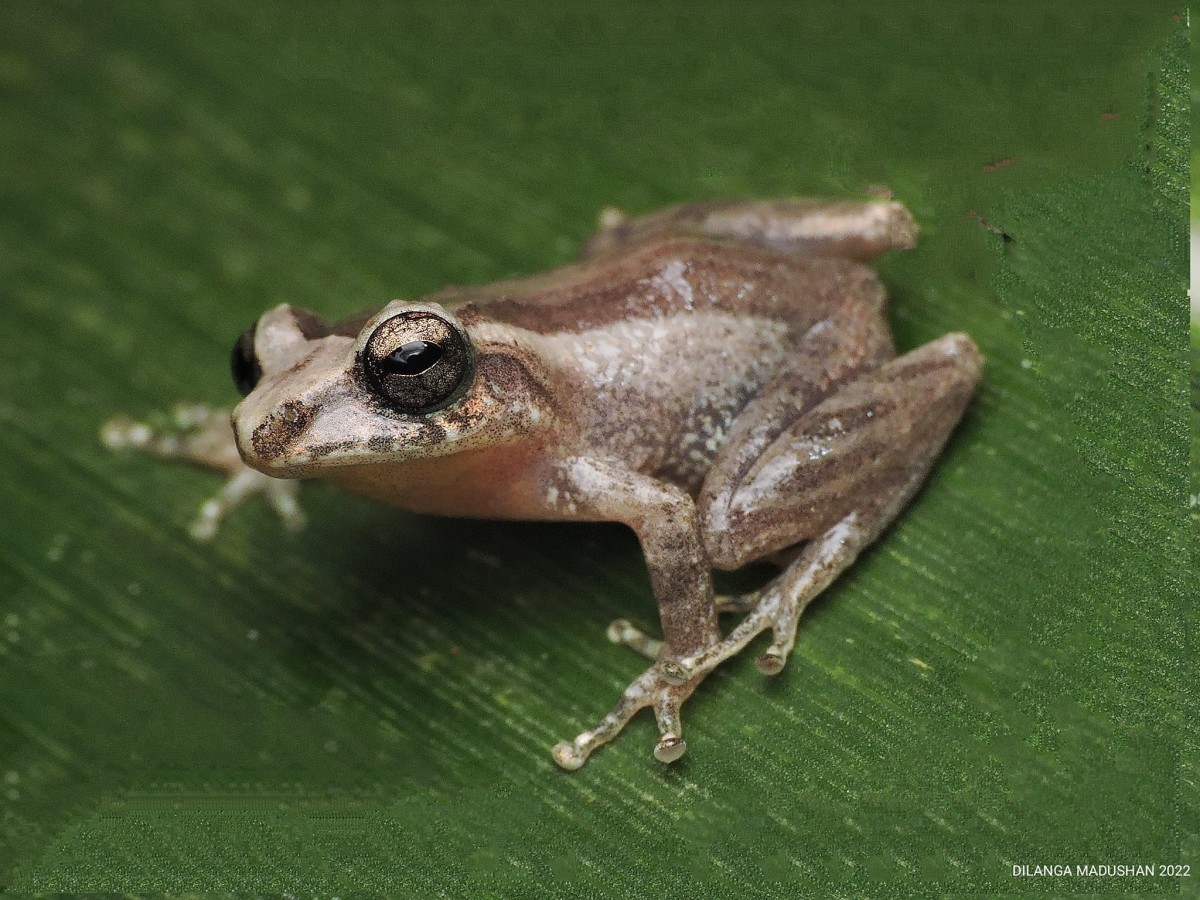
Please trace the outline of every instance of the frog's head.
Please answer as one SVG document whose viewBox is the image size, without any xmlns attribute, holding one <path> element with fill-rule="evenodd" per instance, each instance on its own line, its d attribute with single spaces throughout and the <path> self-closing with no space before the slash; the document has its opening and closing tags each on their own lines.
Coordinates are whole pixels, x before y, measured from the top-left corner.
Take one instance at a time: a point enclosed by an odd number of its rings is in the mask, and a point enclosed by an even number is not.
<svg viewBox="0 0 1200 900">
<path fill-rule="evenodd" d="M 232 375 L 244 398 L 232 415 L 239 452 L 250 466 L 283 478 L 314 474 L 324 467 L 403 462 L 495 446 L 527 433 L 547 416 L 546 391 L 511 331 L 472 313 L 460 319 L 438 304 L 394 301 L 374 315 L 358 315 L 332 324 L 306 310 L 283 304 L 267 312 L 237 340 L 232 354 Z"/>
</svg>

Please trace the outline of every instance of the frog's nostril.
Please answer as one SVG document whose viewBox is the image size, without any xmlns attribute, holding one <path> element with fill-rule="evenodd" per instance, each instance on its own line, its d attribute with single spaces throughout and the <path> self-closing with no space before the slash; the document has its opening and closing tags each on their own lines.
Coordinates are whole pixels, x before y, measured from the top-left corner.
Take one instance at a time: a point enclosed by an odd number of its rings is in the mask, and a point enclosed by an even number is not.
<svg viewBox="0 0 1200 900">
<path fill-rule="evenodd" d="M 258 457 L 264 460 L 272 460 L 286 452 L 291 446 L 306 430 L 312 419 L 312 413 L 307 407 L 300 403 L 292 401 L 283 404 L 277 412 L 273 413 L 254 429 L 251 438 L 253 448 Z"/>
</svg>

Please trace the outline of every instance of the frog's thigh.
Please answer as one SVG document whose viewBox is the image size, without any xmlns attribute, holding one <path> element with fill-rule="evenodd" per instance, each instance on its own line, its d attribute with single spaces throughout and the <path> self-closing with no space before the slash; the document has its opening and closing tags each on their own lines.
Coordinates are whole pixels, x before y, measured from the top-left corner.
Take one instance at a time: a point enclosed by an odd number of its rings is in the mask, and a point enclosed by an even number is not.
<svg viewBox="0 0 1200 900">
<path fill-rule="evenodd" d="M 894 356 L 890 331 L 880 309 L 882 297 L 876 302 L 846 302 L 831 315 L 808 330 L 794 345 L 790 363 L 775 375 L 729 426 L 727 436 L 704 482 L 697 501 L 707 531 L 721 535 L 728 529 L 721 515 L 732 508 L 733 495 L 745 484 L 747 477 L 777 440 L 811 409 L 846 384 Z"/>
<path fill-rule="evenodd" d="M 982 358 L 969 336 L 952 333 L 849 381 L 774 436 L 749 469 L 730 480 L 721 463 L 739 459 L 736 448 L 728 448 L 709 475 L 700 497 L 700 511 L 711 561 L 718 569 L 735 569 L 799 543 L 821 537 L 852 513 L 866 542 L 873 540 L 920 484 L 968 402 L 981 371 Z M 770 431 L 770 423 L 761 423 L 746 430 L 748 435 Z M 711 491 L 708 483 L 725 481 L 725 490 Z"/>
<path fill-rule="evenodd" d="M 908 249 L 914 246 L 918 229 L 906 207 L 895 201 L 822 201 L 796 199 L 765 201 L 736 201 L 684 204 L 630 219 L 618 210 L 606 209 L 600 214 L 599 229 L 583 246 L 582 256 L 590 257 L 642 238 L 688 235 L 740 240 L 804 255 L 831 256 L 868 261 L 891 249 Z"/>
<path fill-rule="evenodd" d="M 770 675 L 781 670 L 793 646 L 798 620 L 808 603 L 829 585 L 884 529 L 917 490 L 969 399 L 982 368 L 982 357 L 966 335 L 952 333 L 852 381 L 785 430 L 732 496 L 732 508 L 724 511 L 725 531 L 705 534 L 715 566 L 730 569 L 803 541 L 808 541 L 784 572 L 763 590 L 756 606 L 721 643 L 677 662 L 683 674 L 694 678 L 736 654 L 767 627 L 773 630 L 772 646 L 756 661 L 760 669 Z"/>
</svg>

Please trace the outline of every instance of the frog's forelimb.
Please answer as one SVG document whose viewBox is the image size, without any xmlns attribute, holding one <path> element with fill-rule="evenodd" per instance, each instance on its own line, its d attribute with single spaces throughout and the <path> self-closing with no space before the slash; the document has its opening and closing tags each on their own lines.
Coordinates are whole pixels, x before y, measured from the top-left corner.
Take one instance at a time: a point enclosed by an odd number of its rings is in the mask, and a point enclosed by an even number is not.
<svg viewBox="0 0 1200 900">
<path fill-rule="evenodd" d="M 288 530 L 299 531 L 306 525 L 306 519 L 298 501 L 299 482 L 272 478 L 245 465 L 237 451 L 229 411 L 195 404 L 177 406 L 171 413 L 170 424 L 162 426 L 121 417 L 110 420 L 100 429 L 103 444 L 114 450 L 130 448 L 161 458 L 185 460 L 200 466 L 224 472 L 230 477 L 218 493 L 204 502 L 198 515 L 189 527 L 189 533 L 198 541 L 208 541 L 214 537 L 222 520 L 232 511 L 259 494 L 264 498 Z"/>
</svg>

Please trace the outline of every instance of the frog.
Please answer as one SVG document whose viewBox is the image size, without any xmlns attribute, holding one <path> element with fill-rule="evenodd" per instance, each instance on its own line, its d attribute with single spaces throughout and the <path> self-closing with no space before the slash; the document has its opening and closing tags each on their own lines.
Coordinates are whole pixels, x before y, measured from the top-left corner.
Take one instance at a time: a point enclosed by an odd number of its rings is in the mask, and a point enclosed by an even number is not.
<svg viewBox="0 0 1200 900">
<path fill-rule="evenodd" d="M 953 332 L 898 355 L 886 316 L 884 284 L 871 263 L 887 251 L 913 249 L 919 228 L 902 202 L 877 197 L 864 200 L 736 200 L 686 203 L 635 217 L 607 208 L 577 260 L 544 273 L 476 287 L 453 287 L 335 321 L 289 303 L 271 308 L 237 339 L 231 358 L 232 377 L 243 398 L 230 413 L 197 405 L 182 408 L 172 429 L 117 418 L 103 428 L 104 443 L 211 466 L 230 476 L 222 492 L 205 503 L 191 533 L 210 540 L 227 513 L 254 496 L 265 497 L 289 529 L 304 524 L 294 488 L 301 479 L 319 479 L 417 513 L 501 520 L 622 523 L 636 533 L 661 626 L 656 636 L 623 619 L 609 625 L 606 638 L 646 658 L 646 666 L 596 724 L 551 749 L 560 767 L 576 771 L 641 709 L 651 708 L 659 731 L 652 755 L 666 764 L 686 753 L 681 707 L 710 673 L 769 630 L 770 642 L 754 663 L 768 677 L 781 673 L 795 645 L 799 620 L 808 605 L 880 537 L 922 486 L 976 391 L 985 359 L 968 334 Z M 735 571 L 761 561 L 778 567 L 765 585 L 742 595 L 719 595 L 714 588 L 713 571 Z"/>
</svg>

